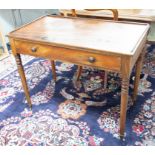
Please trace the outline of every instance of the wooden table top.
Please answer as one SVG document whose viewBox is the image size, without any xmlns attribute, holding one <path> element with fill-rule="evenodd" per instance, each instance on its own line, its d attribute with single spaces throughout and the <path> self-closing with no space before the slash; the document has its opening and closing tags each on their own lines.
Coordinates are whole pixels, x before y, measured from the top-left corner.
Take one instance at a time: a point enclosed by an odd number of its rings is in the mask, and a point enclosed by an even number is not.
<svg viewBox="0 0 155 155">
<path fill-rule="evenodd" d="M 133 55 L 135 50 L 135 49 L 149 29 L 149 25 L 147 24 L 134 23 L 124 22 L 104 21 L 99 19 L 77 18 L 69 18 L 54 16 L 45 16 L 26 25 L 16 30 L 11 32 L 8 36 L 13 38 L 26 40 L 39 42 L 44 43 L 48 43 L 55 46 L 62 46 L 66 48 L 76 48 L 86 50 L 93 50 L 102 54 L 102 52 L 109 52 L 117 54 Z"/>
</svg>

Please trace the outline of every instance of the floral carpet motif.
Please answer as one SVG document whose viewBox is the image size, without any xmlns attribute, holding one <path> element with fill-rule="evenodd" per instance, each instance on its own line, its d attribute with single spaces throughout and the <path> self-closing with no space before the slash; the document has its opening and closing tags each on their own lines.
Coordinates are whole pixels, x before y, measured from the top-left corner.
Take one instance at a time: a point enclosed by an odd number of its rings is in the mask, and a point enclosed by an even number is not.
<svg viewBox="0 0 155 155">
<path fill-rule="evenodd" d="M 118 74 L 109 72 L 108 77 L 108 85 L 106 90 L 103 89 L 104 83 L 104 71 L 99 70 L 88 67 L 83 68 L 80 80 L 81 81 L 75 82 L 77 66 L 72 64 L 57 62 L 56 63 L 57 82 L 55 83 L 52 77 L 50 61 L 44 59 L 28 57 L 23 57 L 24 67 L 33 105 L 32 111 L 29 109 L 21 83 L 20 78 L 15 66 L 8 68 L 8 72 L 0 73 L 0 145 L 24 145 L 28 146 L 57 145 L 73 145 L 71 146 L 84 145 L 94 146 L 98 145 L 102 146 L 109 145 L 129 145 L 155 145 L 155 65 L 155 49 L 151 48 L 146 55 L 142 72 L 136 104 L 133 105 L 130 99 L 133 88 L 134 76 L 134 69 L 130 79 L 129 100 L 127 115 L 125 136 L 122 141 L 119 137 L 120 98 L 121 79 Z"/>
<path fill-rule="evenodd" d="M 68 119 L 66 118 L 78 119 L 78 118 L 86 113 L 86 108 L 87 108 L 86 104 L 82 104 L 80 101 L 72 100 L 66 100 L 66 101 L 60 104 L 59 107 L 58 112 L 57 110 L 58 114 L 60 114 L 63 118 Z"/>
<path fill-rule="evenodd" d="M 6 125 L 1 129 L 0 134 L 0 145 L 12 145 L 10 146 L 17 145 L 19 146 L 26 145 L 32 146 L 37 145 L 46 145 L 50 146 L 55 145 L 87 145 L 92 142 L 89 138 L 89 132 L 89 128 L 85 122 L 74 122 L 60 118 L 49 110 L 41 110 L 37 112 L 32 115 L 32 112 L 25 109 L 26 110 L 21 113 L 21 117 L 12 117 L 1 123 Z M 102 139 L 98 139 L 97 142 L 102 142 Z"/>
</svg>

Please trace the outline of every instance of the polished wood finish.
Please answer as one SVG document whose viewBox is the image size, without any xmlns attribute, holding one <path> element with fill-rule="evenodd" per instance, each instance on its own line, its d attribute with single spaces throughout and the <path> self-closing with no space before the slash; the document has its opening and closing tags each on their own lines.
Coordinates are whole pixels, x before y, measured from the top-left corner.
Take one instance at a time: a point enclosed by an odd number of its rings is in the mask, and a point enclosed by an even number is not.
<svg viewBox="0 0 155 155">
<path fill-rule="evenodd" d="M 121 77 L 122 78 L 121 91 L 121 99 L 120 114 L 120 135 L 122 139 L 124 136 L 125 127 L 126 119 L 126 115 L 128 100 L 129 83 L 130 73 L 131 75 L 130 67 L 130 63 L 131 59 L 127 56 L 123 56 L 125 57 L 122 59 Z"/>
<path fill-rule="evenodd" d="M 54 81 L 56 82 L 56 73 L 55 64 L 54 60 L 51 60 L 52 73 Z"/>
<path fill-rule="evenodd" d="M 118 10 L 116 9 L 84 9 L 85 11 L 89 11 L 94 12 L 95 15 L 95 12 L 104 11 L 102 10 L 107 11 L 108 11 L 112 12 L 113 16 L 112 18 L 115 20 L 118 20 Z M 75 9 L 70 10 L 72 11 L 72 15 L 74 16 L 78 16 L 78 14 Z"/>
<path fill-rule="evenodd" d="M 22 65 L 22 61 L 20 55 L 20 53 L 16 53 L 15 50 L 16 52 L 16 48 L 14 42 L 14 41 L 11 37 L 10 39 L 11 47 L 14 55 L 17 66 L 18 71 L 21 79 L 22 84 L 25 94 L 26 98 L 30 108 L 32 108 L 32 105 L 29 92 L 26 80 L 24 69 Z"/>
<path fill-rule="evenodd" d="M 31 109 L 32 107 L 32 105 L 29 92 L 28 89 L 27 82 L 26 84 L 26 79 L 23 66 L 22 67 L 22 63 L 21 59 L 20 54 L 16 54 L 15 57 L 15 58 L 17 65 L 18 71 L 20 75 L 23 86 L 23 87 L 25 94 L 27 100 L 30 107 Z"/>
<path fill-rule="evenodd" d="M 78 65 L 84 65 L 94 67 L 104 68 L 108 70 L 113 70 L 117 72 L 120 72 L 121 64 L 121 56 L 108 55 L 98 54 L 100 53 L 86 52 L 81 50 L 75 49 L 74 48 L 74 52 L 72 49 L 64 49 L 54 46 L 52 47 L 48 45 L 44 45 L 39 43 L 33 43 L 26 41 L 20 41 L 15 40 L 16 51 L 22 54 L 27 54 L 32 56 L 39 57 L 41 56 L 45 58 L 48 58 L 56 60 L 71 62 Z M 94 61 L 90 61 L 90 57 L 94 59 Z M 36 48 L 35 52 L 31 50 L 35 48 Z M 61 52 L 61 56 L 60 54 Z"/>
<path fill-rule="evenodd" d="M 122 139 L 124 136 L 125 127 L 126 119 L 127 104 L 128 102 L 128 95 L 129 83 L 129 79 L 127 77 L 123 77 L 122 80 L 121 96 L 121 101 L 120 116 L 120 135 Z"/>
<path fill-rule="evenodd" d="M 118 20 L 125 21 L 143 22 L 146 22 L 150 24 L 150 30 L 147 37 L 147 43 L 151 44 L 155 44 L 155 10 L 153 9 L 117 9 L 118 13 Z M 106 11 L 108 10 L 116 10 L 114 9 L 90 9 L 93 10 L 99 10 L 97 11 L 87 11 L 87 9 L 83 9 L 85 10 L 76 10 L 76 16 L 79 17 L 95 18 L 104 19 L 113 19 L 114 15 L 114 12 L 113 14 L 113 16 L 110 11 Z M 68 10 L 63 9 L 58 11 L 62 12 L 60 13 L 66 16 L 70 16 L 74 13 L 72 11 L 68 9 Z M 117 14 L 116 12 L 115 14 Z"/>
<path fill-rule="evenodd" d="M 93 12 L 105 10 L 111 11 L 113 14 L 113 19 L 117 21 L 118 19 L 118 11 L 115 9 L 84 9 L 87 11 L 93 11 Z M 80 77 L 82 72 L 82 66 L 78 66 L 77 75 L 77 79 L 78 81 Z M 108 88 L 107 87 L 107 79 L 108 75 L 107 71 L 105 71 L 104 82 L 104 89 Z M 70 10 L 72 11 L 72 16 L 77 17 L 77 14 L 75 9 Z"/>
<path fill-rule="evenodd" d="M 82 66 L 78 66 L 77 73 L 77 75 L 76 80 L 79 81 L 82 71 Z"/>
<path fill-rule="evenodd" d="M 20 54 L 25 54 L 40 57 L 47 58 L 52 61 L 59 60 L 67 62 L 74 63 L 80 66 L 89 66 L 96 67 L 101 69 L 120 73 L 122 80 L 121 100 L 120 121 L 120 135 L 124 136 L 126 117 L 126 110 L 128 99 L 129 80 L 132 69 L 141 54 L 146 42 L 147 33 L 149 29 L 149 24 L 144 24 L 123 22 L 105 21 L 97 19 L 74 18 L 70 18 L 51 16 L 45 16 L 12 32 L 8 35 L 11 43 L 12 51 L 16 59 L 20 76 L 21 76 L 23 86 L 28 103 L 32 106 L 30 99 L 26 82 L 24 71 L 21 62 L 20 58 Z M 139 80 L 139 75 L 137 75 L 137 83 Z M 89 34 L 89 38 L 87 37 Z"/>
<path fill-rule="evenodd" d="M 70 18 L 51 16 L 48 16 L 41 18 L 26 26 L 18 29 L 9 34 L 9 37 L 18 38 L 15 40 L 26 40 L 33 41 L 33 44 L 37 43 L 41 43 L 40 46 L 44 44 L 68 48 L 73 49 L 84 50 L 95 53 L 103 54 L 107 53 L 111 55 L 133 55 L 135 46 L 141 41 L 141 37 L 146 33 L 146 25 L 150 28 L 148 24 L 136 23 L 121 22 L 111 21 L 104 21 L 99 19 L 77 18 Z M 87 37 L 89 34 L 89 38 Z M 133 38 L 135 39 L 130 39 Z"/>
</svg>

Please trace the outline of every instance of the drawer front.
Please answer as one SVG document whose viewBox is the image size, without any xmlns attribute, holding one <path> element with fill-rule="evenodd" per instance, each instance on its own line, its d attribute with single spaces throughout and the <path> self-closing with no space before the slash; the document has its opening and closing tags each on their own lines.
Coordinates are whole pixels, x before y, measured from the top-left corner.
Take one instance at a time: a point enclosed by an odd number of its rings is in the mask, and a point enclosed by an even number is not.
<svg viewBox="0 0 155 155">
<path fill-rule="evenodd" d="M 51 52 L 51 48 L 47 46 L 37 44 L 21 41 L 15 41 L 16 52 L 19 53 L 23 54 L 30 55 L 37 57 L 46 57 L 48 52 L 49 53 Z"/>
<path fill-rule="evenodd" d="M 20 41 L 15 41 L 15 43 L 16 49 L 18 53 L 30 55 L 38 57 L 48 58 L 50 59 L 64 61 L 76 64 L 89 66 L 102 68 L 105 69 L 116 71 L 120 71 L 121 65 L 121 57 L 119 56 L 107 55 L 103 55 L 95 53 L 73 49 L 70 49 L 58 47 L 47 45 L 36 44 Z"/>
</svg>

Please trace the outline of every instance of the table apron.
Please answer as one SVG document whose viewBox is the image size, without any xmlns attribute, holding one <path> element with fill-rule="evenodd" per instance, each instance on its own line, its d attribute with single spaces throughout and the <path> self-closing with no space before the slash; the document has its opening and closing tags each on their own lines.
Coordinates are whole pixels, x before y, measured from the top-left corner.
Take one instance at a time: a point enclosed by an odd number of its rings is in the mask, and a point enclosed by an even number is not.
<svg viewBox="0 0 155 155">
<path fill-rule="evenodd" d="M 16 41 L 15 39 L 14 43 L 16 49 L 16 53 L 29 55 L 37 57 L 47 58 L 52 60 L 56 60 L 68 62 L 73 63 L 79 65 L 85 66 L 89 66 L 101 68 L 112 71 L 120 72 L 121 68 L 121 56 L 116 55 L 99 54 L 94 52 L 82 51 L 83 50 L 70 49 L 58 47 L 47 45 L 39 44 L 23 41 Z"/>
</svg>

